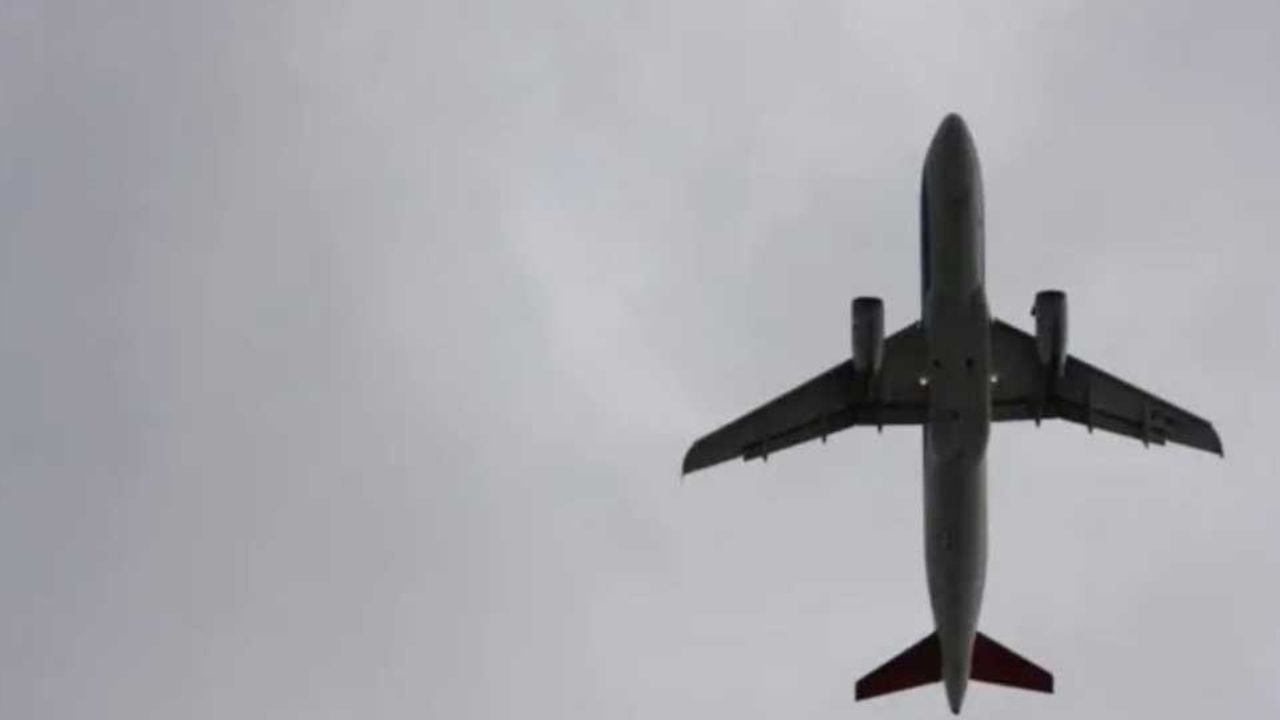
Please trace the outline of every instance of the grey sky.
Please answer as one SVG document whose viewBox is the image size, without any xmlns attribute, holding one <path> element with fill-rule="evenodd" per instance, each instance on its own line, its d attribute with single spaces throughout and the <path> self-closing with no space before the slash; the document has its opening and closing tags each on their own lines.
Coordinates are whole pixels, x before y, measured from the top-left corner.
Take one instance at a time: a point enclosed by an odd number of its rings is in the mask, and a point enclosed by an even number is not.
<svg viewBox="0 0 1280 720">
<path fill-rule="evenodd" d="M 939 688 L 853 706 L 851 681 L 928 632 L 924 584 L 918 431 L 849 432 L 821 445 L 677 480 L 680 456 L 694 437 L 849 354 L 848 299 L 878 293 L 893 329 L 918 313 L 916 193 L 924 146 L 945 111 L 964 113 L 982 156 L 988 204 L 988 290 L 994 312 L 1025 328 L 1034 291 L 1059 286 L 1070 293 L 1073 352 L 1214 420 L 1226 444 L 1226 462 L 1178 448 L 1158 450 L 1060 425 L 997 427 L 990 452 L 992 556 L 981 629 L 1055 672 L 1060 693 L 1051 698 L 975 685 L 964 712 L 977 717 L 1272 717 L 1280 710 L 1280 565 L 1274 412 L 1280 351 L 1276 184 L 1280 177 L 1280 6 L 1256 3 L 1007 4 L 650 2 L 206 3 L 11 0 L 0 5 L 0 579 L 0 717 L 9 718 L 908 718 L 946 715 Z"/>
</svg>

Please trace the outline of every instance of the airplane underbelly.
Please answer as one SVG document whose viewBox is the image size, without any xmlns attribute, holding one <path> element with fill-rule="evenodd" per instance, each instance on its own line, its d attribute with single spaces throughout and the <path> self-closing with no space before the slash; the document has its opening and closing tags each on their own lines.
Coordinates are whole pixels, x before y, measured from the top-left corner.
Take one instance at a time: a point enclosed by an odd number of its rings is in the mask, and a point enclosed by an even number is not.
<svg viewBox="0 0 1280 720">
<path fill-rule="evenodd" d="M 929 585 L 936 618 L 943 625 L 943 619 L 964 624 L 964 617 L 970 615 L 975 618 L 984 582 L 987 552 L 986 521 L 986 476 L 985 460 L 980 460 L 975 464 L 953 460 L 941 463 L 934 467 L 925 489 L 926 560 Z"/>
<path fill-rule="evenodd" d="M 933 462 L 944 463 L 968 458 L 969 464 L 975 464 L 984 456 L 989 436 L 991 416 L 990 357 L 990 319 L 983 291 L 977 290 L 967 298 L 938 304 L 933 313 L 935 321 L 929 329 L 930 365 L 928 372 L 929 416 L 925 431 L 929 436 L 929 447 Z"/>
<path fill-rule="evenodd" d="M 935 305 L 933 326 L 929 333 L 931 353 L 929 419 L 925 427 L 925 537 L 927 574 L 931 604 L 944 656 L 962 662 L 973 640 L 982 599 L 987 558 L 986 473 L 985 455 L 990 431 L 990 322 L 984 295 L 980 289 L 966 297 Z"/>
</svg>

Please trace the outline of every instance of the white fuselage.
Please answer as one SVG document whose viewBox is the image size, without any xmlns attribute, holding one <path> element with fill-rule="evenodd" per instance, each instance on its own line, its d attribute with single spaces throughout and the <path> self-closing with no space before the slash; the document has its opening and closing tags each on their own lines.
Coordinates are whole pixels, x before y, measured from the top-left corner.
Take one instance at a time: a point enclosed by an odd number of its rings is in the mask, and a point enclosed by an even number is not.
<svg viewBox="0 0 1280 720">
<path fill-rule="evenodd" d="M 924 432 L 925 551 L 929 593 L 942 655 L 942 674 L 951 707 L 958 708 L 969 680 L 971 656 L 983 592 L 987 555 L 986 479 L 985 457 L 991 422 L 991 384 L 990 317 L 984 286 L 984 231 L 981 175 L 971 135 L 959 117 L 951 114 L 940 126 L 930 147 L 923 171 L 921 197 L 922 321 L 931 357 L 927 377 L 930 406 Z"/>
</svg>

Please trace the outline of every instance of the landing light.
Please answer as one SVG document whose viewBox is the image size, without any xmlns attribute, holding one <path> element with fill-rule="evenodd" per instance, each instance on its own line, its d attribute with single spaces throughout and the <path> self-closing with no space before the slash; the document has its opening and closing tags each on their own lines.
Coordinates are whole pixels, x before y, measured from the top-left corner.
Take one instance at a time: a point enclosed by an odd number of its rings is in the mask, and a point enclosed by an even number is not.
<svg viewBox="0 0 1280 720">
<path fill-rule="evenodd" d="M 990 381 L 993 385 L 994 384 L 999 382 L 999 375 L 994 373 L 990 375 Z"/>
<path fill-rule="evenodd" d="M 927 376 L 920 376 L 918 379 L 918 384 L 923 387 L 929 385 L 929 380 Z"/>
</svg>

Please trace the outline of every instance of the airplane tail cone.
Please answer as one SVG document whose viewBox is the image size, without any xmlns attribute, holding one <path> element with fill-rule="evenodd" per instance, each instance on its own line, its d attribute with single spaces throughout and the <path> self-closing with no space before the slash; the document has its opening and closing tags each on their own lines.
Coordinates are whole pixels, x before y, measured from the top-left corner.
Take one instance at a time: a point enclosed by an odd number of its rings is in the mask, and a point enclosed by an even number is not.
<svg viewBox="0 0 1280 720">
<path fill-rule="evenodd" d="M 967 687 L 967 678 L 963 677 L 950 677 L 946 679 L 946 693 L 949 706 L 953 714 L 958 715 L 961 709 Z"/>
</svg>

